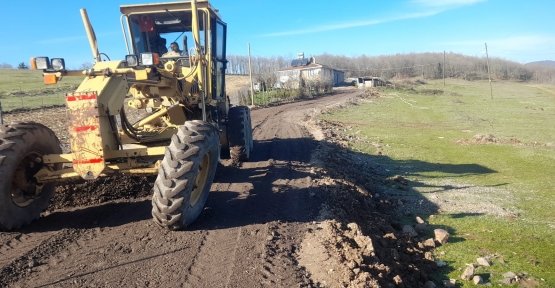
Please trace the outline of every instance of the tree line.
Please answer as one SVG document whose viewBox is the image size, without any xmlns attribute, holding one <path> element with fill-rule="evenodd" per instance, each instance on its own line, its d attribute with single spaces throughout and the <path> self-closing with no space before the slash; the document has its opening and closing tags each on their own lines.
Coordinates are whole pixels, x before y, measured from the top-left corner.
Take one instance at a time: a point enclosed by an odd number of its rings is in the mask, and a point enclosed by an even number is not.
<svg viewBox="0 0 555 288">
<path fill-rule="evenodd" d="M 445 72 L 445 78 L 456 78 L 470 80 L 488 79 L 488 70 L 486 58 L 466 55 L 451 52 L 445 54 L 445 62 L 443 53 L 417 53 L 371 56 L 364 55 L 350 57 L 342 55 L 335 55 L 326 53 L 314 56 L 317 63 L 345 72 L 345 78 L 367 76 L 375 76 L 386 80 L 407 78 L 420 76 L 426 79 L 442 79 Z M 494 57 L 489 59 L 491 77 L 498 80 L 527 81 L 533 80 L 538 82 L 555 84 L 555 69 L 550 67 L 535 65 L 527 65 L 504 59 Z M 294 58 L 281 56 L 268 57 L 254 56 L 251 60 L 253 77 L 258 81 L 273 83 L 277 80 L 275 72 L 280 69 L 288 67 Z M 230 74 L 241 75 L 248 75 L 248 56 L 236 55 L 228 55 L 228 64 L 226 72 Z"/>
<path fill-rule="evenodd" d="M 407 78 L 420 76 L 426 79 L 441 79 L 445 72 L 445 77 L 469 80 L 488 79 L 488 69 L 485 57 L 470 56 L 451 52 L 447 53 L 433 53 L 416 53 L 372 56 L 362 55 L 350 57 L 342 55 L 335 55 L 326 53 L 314 56 L 317 63 L 345 72 L 345 78 L 367 76 L 379 77 L 385 80 Z M 538 65 L 526 65 L 500 58 L 490 58 L 490 72 L 493 79 L 504 80 L 528 81 L 532 80 L 541 83 L 555 84 L 555 68 Z M 256 56 L 251 57 L 251 63 L 253 76 L 258 82 L 275 83 L 277 79 L 275 72 L 280 69 L 289 67 L 294 57 L 291 55 L 270 57 Z M 228 55 L 227 74 L 238 75 L 249 75 L 248 56 L 240 55 Z M 93 63 L 87 62 L 80 65 L 77 69 L 90 69 Z M 13 69 L 12 64 L 0 63 L 0 69 Z M 29 69 L 25 63 L 21 61 L 17 69 Z"/>
</svg>

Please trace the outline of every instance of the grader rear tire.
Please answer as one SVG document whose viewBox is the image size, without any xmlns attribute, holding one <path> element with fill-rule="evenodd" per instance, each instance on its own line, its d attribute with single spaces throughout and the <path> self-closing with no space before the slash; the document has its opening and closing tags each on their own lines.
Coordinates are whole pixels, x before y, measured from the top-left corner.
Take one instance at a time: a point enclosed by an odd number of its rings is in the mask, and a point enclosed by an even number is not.
<svg viewBox="0 0 555 288">
<path fill-rule="evenodd" d="M 53 196 L 55 187 L 54 183 L 45 184 L 37 193 L 37 182 L 31 177 L 43 167 L 42 156 L 49 154 L 61 154 L 62 152 L 59 141 L 52 130 L 38 123 L 28 122 L 30 123 L 17 123 L 0 126 L 0 231 L 6 231 L 18 228 L 31 222 L 39 217 L 41 212 L 47 208 L 49 200 Z M 49 165 L 52 170 L 61 169 L 61 164 Z"/>
<path fill-rule="evenodd" d="M 219 159 L 219 131 L 214 126 L 202 121 L 195 120 L 187 122 L 179 127 L 178 131 L 172 138 L 159 169 L 159 173 L 153 188 L 152 209 L 153 218 L 158 225 L 171 230 L 183 229 L 195 221 L 201 212 L 207 199 L 216 170 Z"/>
<path fill-rule="evenodd" d="M 228 128 L 227 133 L 231 158 L 235 162 L 241 162 L 248 161 L 253 148 L 252 126 L 251 122 L 250 109 L 245 106 L 237 106 L 229 109 L 228 116 Z"/>
</svg>

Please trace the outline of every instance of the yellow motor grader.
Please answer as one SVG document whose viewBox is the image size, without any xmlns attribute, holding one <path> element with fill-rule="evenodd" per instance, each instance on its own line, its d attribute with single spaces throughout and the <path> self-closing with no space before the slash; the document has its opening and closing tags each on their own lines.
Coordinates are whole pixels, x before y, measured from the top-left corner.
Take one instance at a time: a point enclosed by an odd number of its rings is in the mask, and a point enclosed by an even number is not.
<svg viewBox="0 0 555 288">
<path fill-rule="evenodd" d="M 226 26 L 215 8 L 206 0 L 194 0 L 186 2 L 175 2 L 121 6 L 121 26 L 127 53 L 124 60 L 111 60 L 103 53 L 99 52 L 95 35 L 86 12 L 83 8 L 81 14 L 95 60 L 93 67 L 84 71 L 68 70 L 63 58 L 33 57 L 31 61 L 31 68 L 42 70 L 45 84 L 54 84 L 68 76 L 80 76 L 85 78 L 75 92 L 65 94 L 71 153 L 63 154 L 59 140 L 50 128 L 34 122 L 5 124 L 0 126 L 0 231 L 15 229 L 39 217 L 53 195 L 56 182 L 80 179 L 93 180 L 99 177 L 117 174 L 134 175 L 158 175 L 153 187 L 152 216 L 160 226 L 173 230 L 182 229 L 196 220 L 206 202 L 220 157 L 220 152 L 229 150 L 230 157 L 237 161 L 248 161 L 253 146 L 250 110 L 244 106 L 231 106 L 225 92 L 226 48 Z M 134 122 L 128 117 L 134 109 L 140 109 L 143 116 Z"/>
</svg>

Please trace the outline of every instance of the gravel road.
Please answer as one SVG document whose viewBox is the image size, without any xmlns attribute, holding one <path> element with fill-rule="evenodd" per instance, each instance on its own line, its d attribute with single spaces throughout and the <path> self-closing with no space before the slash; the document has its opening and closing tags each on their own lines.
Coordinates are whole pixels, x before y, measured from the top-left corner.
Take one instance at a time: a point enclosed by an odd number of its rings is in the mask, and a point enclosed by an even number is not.
<svg viewBox="0 0 555 288">
<path fill-rule="evenodd" d="M 171 232 L 160 229 L 150 218 L 150 178 L 105 179 L 89 183 L 60 186 L 48 211 L 38 220 L 18 231 L 0 233 L 0 286 L 27 287 L 162 287 L 171 286 L 194 287 L 310 287 L 324 285 L 312 279 L 306 269 L 298 263 L 299 250 L 307 232 L 313 229 L 325 196 L 312 180 L 311 154 L 319 144 L 301 123 L 315 108 L 343 102 L 360 94 L 357 90 L 346 90 L 330 96 L 252 111 L 255 145 L 252 160 L 237 167 L 230 162 L 222 161 L 205 208 L 197 221 L 185 231 Z M 6 115 L 4 120 L 35 120 L 55 129 L 64 129 L 65 116 L 61 107 L 48 110 L 38 110 Z"/>
</svg>

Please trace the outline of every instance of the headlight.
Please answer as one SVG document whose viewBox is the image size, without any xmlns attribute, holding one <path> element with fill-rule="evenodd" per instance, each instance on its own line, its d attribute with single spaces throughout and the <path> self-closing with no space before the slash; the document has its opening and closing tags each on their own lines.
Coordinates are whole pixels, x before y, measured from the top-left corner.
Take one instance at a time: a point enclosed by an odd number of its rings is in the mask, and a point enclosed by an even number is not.
<svg viewBox="0 0 555 288">
<path fill-rule="evenodd" d="M 59 70 L 57 71 L 64 70 L 65 70 L 65 62 L 63 58 L 53 58 L 51 61 L 51 65 L 54 70 Z"/>
<path fill-rule="evenodd" d="M 157 53 L 141 53 L 141 61 L 142 65 L 146 66 L 157 65 L 159 62 L 159 57 Z"/>
<path fill-rule="evenodd" d="M 44 70 L 50 68 L 50 64 L 49 59 L 48 57 L 36 57 L 35 59 L 35 63 L 36 69 Z"/>
<path fill-rule="evenodd" d="M 134 67 L 138 65 L 138 60 L 136 55 L 126 55 L 125 58 L 127 65 L 127 66 L 131 67 Z"/>
</svg>

